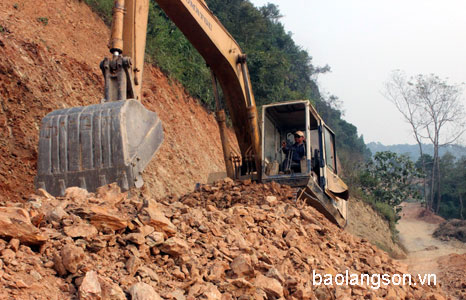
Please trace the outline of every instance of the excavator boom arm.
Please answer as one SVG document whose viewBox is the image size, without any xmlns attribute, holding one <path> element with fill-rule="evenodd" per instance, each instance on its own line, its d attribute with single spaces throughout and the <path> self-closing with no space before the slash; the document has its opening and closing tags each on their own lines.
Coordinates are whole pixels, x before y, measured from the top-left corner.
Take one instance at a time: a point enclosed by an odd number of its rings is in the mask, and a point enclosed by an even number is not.
<svg viewBox="0 0 466 300">
<path fill-rule="evenodd" d="M 131 64 L 130 73 L 132 87 L 129 89 L 132 91 L 134 99 L 140 100 L 140 95 L 144 62 L 149 4 L 149 0 L 116 0 L 113 11 L 113 17 L 111 35 L 109 43 L 110 52 L 113 54 L 117 53 L 130 58 Z"/>
<path fill-rule="evenodd" d="M 202 0 L 155 0 L 161 8 L 175 24 L 198 51 L 211 69 L 220 83 L 231 118 L 242 156 L 244 157 L 248 151 L 253 151 L 256 163 L 257 174 L 260 174 L 261 158 L 261 151 L 256 107 L 246 64 L 246 58 L 238 44 Z"/>
</svg>

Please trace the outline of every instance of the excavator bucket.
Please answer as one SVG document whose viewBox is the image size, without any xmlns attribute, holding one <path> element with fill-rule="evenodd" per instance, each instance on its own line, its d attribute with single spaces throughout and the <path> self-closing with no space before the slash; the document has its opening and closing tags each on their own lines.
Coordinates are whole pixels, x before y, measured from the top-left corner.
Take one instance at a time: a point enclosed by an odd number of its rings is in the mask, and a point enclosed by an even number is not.
<svg viewBox="0 0 466 300">
<path fill-rule="evenodd" d="M 159 148 L 163 140 L 163 134 L 162 123 L 155 113 L 148 110 L 137 100 L 122 100 L 81 107 L 76 107 L 54 111 L 45 116 L 40 129 L 38 163 L 38 172 L 35 181 L 36 188 L 43 188 L 53 195 L 57 196 L 64 195 L 66 187 L 77 186 L 92 191 L 105 184 L 116 182 L 124 191 L 134 187 L 141 187 L 143 183 L 142 172 Z"/>
</svg>

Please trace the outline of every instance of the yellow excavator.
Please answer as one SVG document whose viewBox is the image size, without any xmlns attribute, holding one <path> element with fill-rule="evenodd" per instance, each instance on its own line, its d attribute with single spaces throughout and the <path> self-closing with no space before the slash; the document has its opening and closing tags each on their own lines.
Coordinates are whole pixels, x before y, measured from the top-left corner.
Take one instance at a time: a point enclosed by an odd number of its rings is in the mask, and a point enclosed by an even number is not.
<svg viewBox="0 0 466 300">
<path fill-rule="evenodd" d="M 347 216 L 348 188 L 338 176 L 334 133 L 326 125 L 308 100 L 282 102 L 263 106 L 260 126 L 247 66 L 247 58 L 234 39 L 209 9 L 204 0 L 155 0 L 159 6 L 184 34 L 205 60 L 211 71 L 214 94 L 216 102 L 216 116 L 220 132 L 227 175 L 232 178 L 267 182 L 274 181 L 300 188 L 297 196 L 316 208 L 341 227 L 345 227 Z M 37 188 L 42 188 L 54 195 L 63 195 L 67 187 L 78 186 L 91 191 L 104 184 L 115 182 L 124 190 L 142 186 L 142 172 L 159 148 L 163 140 L 162 124 L 156 114 L 143 107 L 140 96 L 149 5 L 148 0 L 115 0 L 110 45 L 111 57 L 103 60 L 100 66 L 105 80 L 105 96 L 100 104 L 52 111 L 42 120 L 39 142 L 38 171 L 35 182 Z M 290 156 L 283 153 L 283 143 L 292 145 L 294 134 L 299 131 L 304 137 L 304 155 L 299 162 L 290 163 Z M 240 153 L 233 152 L 227 137 L 226 117 L 224 106 L 228 109 L 239 147 Z M 224 101 L 219 97 L 219 84 L 223 92 Z"/>
</svg>

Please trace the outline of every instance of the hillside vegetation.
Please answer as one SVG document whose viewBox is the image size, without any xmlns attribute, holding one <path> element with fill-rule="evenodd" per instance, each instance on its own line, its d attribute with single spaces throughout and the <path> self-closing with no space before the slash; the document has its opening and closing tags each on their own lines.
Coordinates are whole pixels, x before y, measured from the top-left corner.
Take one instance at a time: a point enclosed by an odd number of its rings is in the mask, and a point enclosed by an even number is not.
<svg viewBox="0 0 466 300">
<path fill-rule="evenodd" d="M 407 155 L 411 160 L 416 162 L 416 166 L 420 172 L 418 181 L 426 177 L 426 184 L 425 189 L 419 185 L 418 188 L 424 199 L 433 191 L 435 192 L 434 201 L 435 205 L 433 208 L 436 213 L 447 219 L 455 218 L 460 219 L 464 219 L 466 212 L 466 201 L 462 201 L 466 196 L 466 160 L 466 147 L 459 145 L 447 145 L 440 147 L 439 152 L 440 158 L 439 162 L 440 170 L 440 195 L 436 192 L 439 187 L 435 185 L 432 190 L 432 179 L 433 153 L 434 149 L 432 144 L 423 145 L 423 157 L 426 170 L 422 171 L 423 164 L 419 154 L 419 146 L 404 144 L 387 146 L 380 143 L 375 143 L 371 142 L 366 145 L 374 154 L 385 151 L 391 151 L 400 155 Z"/>
</svg>

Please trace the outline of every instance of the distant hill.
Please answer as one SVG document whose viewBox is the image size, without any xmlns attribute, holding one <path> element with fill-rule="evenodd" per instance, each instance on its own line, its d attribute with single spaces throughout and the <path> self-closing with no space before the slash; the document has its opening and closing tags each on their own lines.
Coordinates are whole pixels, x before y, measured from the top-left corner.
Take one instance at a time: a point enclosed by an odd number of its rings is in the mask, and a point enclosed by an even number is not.
<svg viewBox="0 0 466 300">
<path fill-rule="evenodd" d="M 372 142 L 367 144 L 367 147 L 371 150 L 372 154 L 383 151 L 390 151 L 394 152 L 398 154 L 404 154 L 410 156 L 411 160 L 416 161 L 419 157 L 419 146 L 417 145 L 402 144 L 392 145 L 384 145 L 379 142 Z M 466 147 L 459 145 L 449 145 L 440 148 L 440 156 L 442 156 L 448 152 L 455 156 L 457 158 L 464 156 L 466 156 Z M 427 154 L 432 155 L 434 150 L 432 144 L 423 144 L 423 152 Z"/>
</svg>

